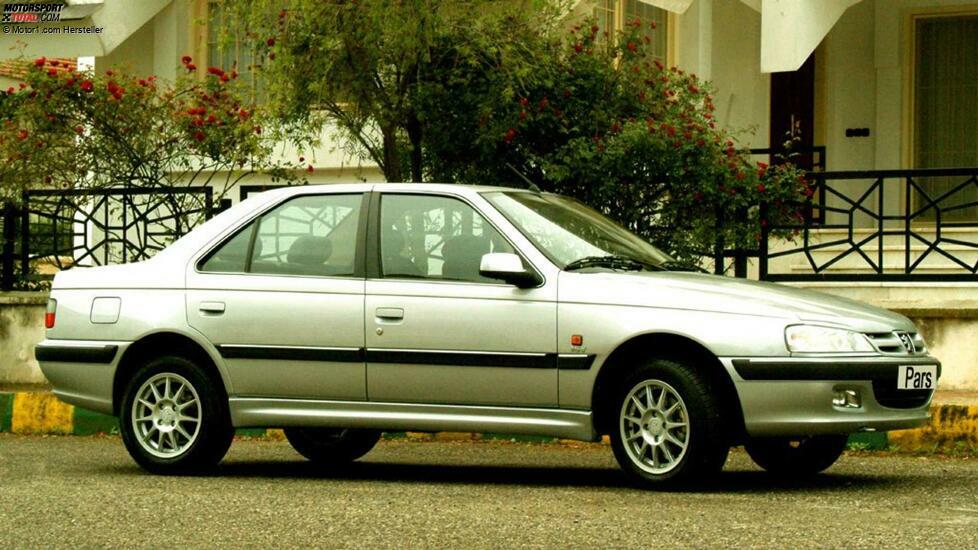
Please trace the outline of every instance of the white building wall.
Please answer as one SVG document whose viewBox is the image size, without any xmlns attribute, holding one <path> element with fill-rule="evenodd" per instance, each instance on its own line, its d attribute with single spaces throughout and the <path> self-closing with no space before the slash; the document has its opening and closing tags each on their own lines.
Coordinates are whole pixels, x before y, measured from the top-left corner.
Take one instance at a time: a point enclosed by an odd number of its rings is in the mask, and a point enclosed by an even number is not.
<svg viewBox="0 0 978 550">
<path fill-rule="evenodd" d="M 711 58 L 709 63 L 711 79 L 717 90 L 716 103 L 718 120 L 727 127 L 740 130 L 747 129 L 748 133 L 738 135 L 739 143 L 751 147 L 767 147 L 769 142 L 770 97 L 770 77 L 760 71 L 760 58 L 761 14 L 739 1 L 721 0 L 711 2 L 712 21 Z M 685 29 L 686 38 L 679 38 L 677 57 L 680 66 L 692 59 L 703 66 L 702 51 L 688 51 L 695 42 L 688 36 L 693 32 L 680 22 L 680 37 Z M 704 0 L 699 0 L 689 9 L 692 14 L 698 14 L 693 8 Z M 679 19 L 688 17 L 684 13 Z"/>
</svg>

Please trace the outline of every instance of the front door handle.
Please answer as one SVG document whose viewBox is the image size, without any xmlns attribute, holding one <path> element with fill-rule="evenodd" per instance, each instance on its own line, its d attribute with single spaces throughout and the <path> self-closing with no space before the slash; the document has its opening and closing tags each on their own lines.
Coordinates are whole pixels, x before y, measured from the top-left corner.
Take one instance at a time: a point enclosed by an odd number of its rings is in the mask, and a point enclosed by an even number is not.
<svg viewBox="0 0 978 550">
<path fill-rule="evenodd" d="M 203 313 L 219 315 L 225 312 L 226 307 L 224 302 L 205 301 L 199 303 L 199 311 Z"/>
<path fill-rule="evenodd" d="M 376 309 L 375 314 L 378 319 L 393 321 L 404 319 L 404 312 L 403 308 L 380 307 Z"/>
</svg>

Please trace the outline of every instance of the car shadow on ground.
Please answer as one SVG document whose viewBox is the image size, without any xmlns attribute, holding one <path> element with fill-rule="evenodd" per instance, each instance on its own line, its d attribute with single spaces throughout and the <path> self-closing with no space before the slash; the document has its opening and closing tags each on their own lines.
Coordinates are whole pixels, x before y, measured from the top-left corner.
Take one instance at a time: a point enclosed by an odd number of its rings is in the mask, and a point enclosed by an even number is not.
<svg viewBox="0 0 978 550">
<path fill-rule="evenodd" d="M 217 477 L 266 479 L 273 478 L 318 479 L 338 481 L 365 482 L 380 481 L 401 483 L 495 485 L 550 487 L 627 489 L 635 487 L 620 470 L 613 468 L 579 467 L 547 467 L 520 465 L 463 465 L 357 462 L 338 468 L 319 465 L 309 462 L 256 461 L 223 463 L 218 469 L 210 474 Z M 790 492 L 803 492 L 880 488 L 909 482 L 905 478 L 834 473 L 830 472 L 804 479 L 787 480 L 774 477 L 760 471 L 733 470 L 723 472 L 712 479 L 695 482 L 673 490 L 694 493 L 744 493 L 777 491 Z"/>
</svg>

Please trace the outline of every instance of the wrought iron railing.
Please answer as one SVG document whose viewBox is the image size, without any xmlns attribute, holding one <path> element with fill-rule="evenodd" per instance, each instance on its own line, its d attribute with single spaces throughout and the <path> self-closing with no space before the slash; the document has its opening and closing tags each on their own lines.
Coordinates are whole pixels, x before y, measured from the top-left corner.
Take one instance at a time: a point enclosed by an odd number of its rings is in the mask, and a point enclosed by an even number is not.
<svg viewBox="0 0 978 550">
<path fill-rule="evenodd" d="M 794 208 L 799 221 L 779 224 L 773 222 L 763 227 L 758 258 L 760 279 L 780 281 L 978 281 L 978 168 L 959 168 L 809 173 L 816 187 L 814 196 L 823 198 L 779 207 Z M 794 232 L 794 240 L 771 239 L 774 231 Z"/>
<path fill-rule="evenodd" d="M 100 265 L 137 261 L 148 258 L 210 217 L 213 211 L 213 190 L 207 186 L 194 188 L 33 190 L 25 191 L 19 207 L 5 207 L 3 218 L 3 259 L 0 265 L 0 288 L 9 289 L 19 283 L 43 281 L 52 278 L 54 272 L 78 265 Z"/>
</svg>

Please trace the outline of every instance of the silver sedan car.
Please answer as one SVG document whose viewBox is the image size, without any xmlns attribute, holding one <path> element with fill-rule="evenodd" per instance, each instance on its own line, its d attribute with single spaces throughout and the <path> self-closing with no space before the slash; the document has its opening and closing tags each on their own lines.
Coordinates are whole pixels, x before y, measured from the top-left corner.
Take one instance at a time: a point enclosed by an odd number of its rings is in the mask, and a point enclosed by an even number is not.
<svg viewBox="0 0 978 550">
<path fill-rule="evenodd" d="M 543 435 L 592 441 L 608 435 L 621 468 L 639 484 L 654 486 L 695 481 L 721 470 L 731 446 L 743 445 L 758 464 L 774 474 L 811 474 L 828 468 L 842 454 L 849 433 L 910 428 L 924 424 L 941 367 L 906 317 L 860 303 L 788 287 L 675 270 L 668 256 L 599 213 L 563 196 L 516 189 L 426 184 L 355 184 L 296 187 L 267 192 L 232 207 L 143 263 L 64 271 L 55 278 L 48 308 L 46 337 L 35 353 L 58 397 L 77 406 L 118 416 L 125 445 L 137 463 L 154 473 L 177 473 L 214 466 L 226 454 L 235 428 L 282 427 L 295 450 L 312 460 L 336 467 L 368 453 L 383 431 L 464 431 Z"/>
</svg>

